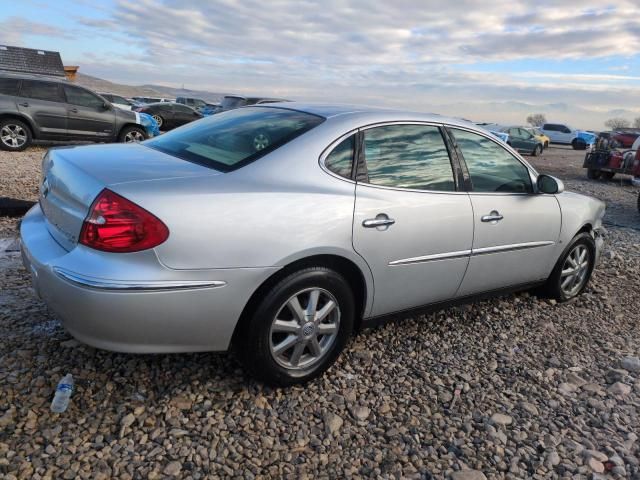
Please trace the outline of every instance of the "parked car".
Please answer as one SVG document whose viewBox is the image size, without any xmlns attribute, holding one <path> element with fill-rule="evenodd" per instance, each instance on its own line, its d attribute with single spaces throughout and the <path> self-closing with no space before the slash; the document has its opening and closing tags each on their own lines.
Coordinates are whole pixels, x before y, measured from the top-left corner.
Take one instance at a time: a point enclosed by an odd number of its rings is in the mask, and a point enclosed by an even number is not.
<svg viewBox="0 0 640 480">
<path fill-rule="evenodd" d="M 175 103 L 162 102 L 151 104 L 136 108 L 135 111 L 151 115 L 157 123 L 160 130 L 169 130 L 199 119 L 203 118 L 203 114 L 185 105 Z"/>
<path fill-rule="evenodd" d="M 587 132 L 574 129 L 565 124 L 556 124 L 546 123 L 539 129 L 542 133 L 549 137 L 551 143 L 571 145 L 574 150 L 583 150 L 587 148 L 595 142 L 597 136 L 591 132 Z"/>
<path fill-rule="evenodd" d="M 0 149 L 14 151 L 24 150 L 35 140 L 120 142 L 133 141 L 133 137 L 148 136 L 146 130 L 140 123 L 140 117 L 131 112 L 117 108 L 91 90 L 71 83 L 63 79 L 31 75 L 0 73 Z"/>
<path fill-rule="evenodd" d="M 541 155 L 544 149 L 544 145 L 541 140 L 536 137 L 524 127 L 512 126 L 507 126 L 492 124 L 487 124 L 482 128 L 488 129 L 492 132 L 501 133 L 508 135 L 504 141 L 519 152 L 535 156 Z"/>
<path fill-rule="evenodd" d="M 288 102 L 288 100 L 276 98 L 260 97 L 248 97 L 233 95 L 225 95 L 221 101 L 220 107 L 220 111 L 225 111 L 245 106 L 261 104 L 267 103 L 271 103 Z"/>
<path fill-rule="evenodd" d="M 132 101 L 128 100 L 124 97 L 116 94 L 110 93 L 99 93 L 100 96 L 108 101 L 113 105 L 124 110 L 131 110 L 138 105 Z"/>
<path fill-rule="evenodd" d="M 141 104 L 147 104 L 163 102 L 173 102 L 176 100 L 167 98 L 152 97 L 148 97 L 136 96 L 131 98 L 133 100 L 140 103 Z"/>
<path fill-rule="evenodd" d="M 328 105 L 319 106 L 290 103 L 284 108 L 273 105 L 248 107 L 220 113 L 140 144 L 73 147 L 50 150 L 44 159 L 40 199 L 21 222 L 22 257 L 35 289 L 78 340 L 99 348 L 138 353 L 226 350 L 233 344 L 245 368 L 262 381 L 279 385 L 302 383 L 322 373 L 334 362 L 354 330 L 391 315 L 427 305 L 431 308 L 495 292 L 541 285 L 559 302 L 574 298 L 584 290 L 603 247 L 604 202 L 564 190 L 562 181 L 537 172 L 513 150 L 482 129 L 465 122 L 436 115 Z"/>
<path fill-rule="evenodd" d="M 628 130 L 619 130 L 614 132 L 613 139 L 623 148 L 631 149 L 634 143 L 640 136 L 640 131 Z"/>
<path fill-rule="evenodd" d="M 523 127 L 524 129 L 536 137 L 537 140 L 542 144 L 544 149 L 548 148 L 551 141 L 549 137 L 542 132 L 539 127 Z"/>
</svg>

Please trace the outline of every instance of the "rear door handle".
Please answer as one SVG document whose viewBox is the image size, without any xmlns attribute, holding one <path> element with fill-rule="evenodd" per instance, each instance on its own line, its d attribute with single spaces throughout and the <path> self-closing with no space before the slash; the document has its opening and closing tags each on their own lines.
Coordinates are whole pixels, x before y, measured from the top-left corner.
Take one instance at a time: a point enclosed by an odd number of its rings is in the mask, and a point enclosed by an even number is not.
<svg viewBox="0 0 640 480">
<path fill-rule="evenodd" d="M 371 228 L 388 227 L 395 224 L 395 220 L 390 218 L 385 214 L 379 214 L 373 219 L 367 219 L 362 222 L 363 227 L 367 228 Z"/>
<path fill-rule="evenodd" d="M 22 102 L 24 103 L 20 103 L 19 105 L 24 107 L 28 107 L 29 105 L 29 103 L 27 102 Z"/>
<path fill-rule="evenodd" d="M 70 108 L 69 111 L 71 113 L 76 113 L 78 112 L 77 108 Z"/>
<path fill-rule="evenodd" d="M 504 218 L 498 211 L 494 210 L 492 211 L 491 211 L 489 215 L 482 216 L 481 219 L 482 222 L 495 224 L 500 221 Z"/>
</svg>

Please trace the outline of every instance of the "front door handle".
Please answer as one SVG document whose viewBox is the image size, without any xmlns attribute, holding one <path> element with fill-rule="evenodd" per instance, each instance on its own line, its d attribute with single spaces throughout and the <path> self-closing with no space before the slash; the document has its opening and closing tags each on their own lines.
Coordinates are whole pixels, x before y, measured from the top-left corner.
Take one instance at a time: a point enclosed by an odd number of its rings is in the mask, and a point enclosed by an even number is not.
<svg viewBox="0 0 640 480">
<path fill-rule="evenodd" d="M 492 211 L 491 211 L 489 215 L 485 215 L 481 217 L 481 221 L 487 223 L 495 224 L 500 221 L 504 218 L 498 211 L 494 210 Z"/>
<path fill-rule="evenodd" d="M 395 224 L 395 220 L 390 218 L 385 214 L 379 214 L 373 219 L 367 219 L 362 222 L 363 227 L 368 228 L 373 228 L 386 229 L 391 225 Z"/>
<path fill-rule="evenodd" d="M 78 112 L 77 108 L 70 108 L 69 111 L 71 113 L 76 113 Z"/>
<path fill-rule="evenodd" d="M 28 107 L 29 105 L 29 103 L 27 102 L 22 102 L 24 103 L 20 103 L 20 106 L 24 107 Z"/>
</svg>

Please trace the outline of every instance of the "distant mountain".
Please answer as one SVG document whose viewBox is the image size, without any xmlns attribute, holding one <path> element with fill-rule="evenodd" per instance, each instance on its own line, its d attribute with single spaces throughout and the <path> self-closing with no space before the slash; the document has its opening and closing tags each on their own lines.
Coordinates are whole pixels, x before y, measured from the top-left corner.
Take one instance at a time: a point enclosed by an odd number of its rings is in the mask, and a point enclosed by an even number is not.
<svg viewBox="0 0 640 480">
<path fill-rule="evenodd" d="M 199 98 L 208 102 L 217 103 L 226 94 L 198 90 L 180 89 L 158 85 L 145 85 L 135 86 L 120 84 L 88 75 L 79 73 L 75 82 L 96 92 L 113 93 L 127 97 L 138 96 L 145 96 L 169 98 L 186 97 L 190 97 Z"/>
</svg>

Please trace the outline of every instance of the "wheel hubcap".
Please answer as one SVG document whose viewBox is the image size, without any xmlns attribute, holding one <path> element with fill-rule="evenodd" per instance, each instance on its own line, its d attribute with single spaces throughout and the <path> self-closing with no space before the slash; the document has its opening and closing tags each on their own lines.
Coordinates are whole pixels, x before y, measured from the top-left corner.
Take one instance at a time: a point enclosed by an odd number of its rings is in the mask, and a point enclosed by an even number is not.
<svg viewBox="0 0 640 480">
<path fill-rule="evenodd" d="M 270 142 L 268 137 L 264 134 L 258 134 L 254 139 L 254 146 L 256 150 L 257 151 L 261 150 L 267 147 L 268 147 Z"/>
<path fill-rule="evenodd" d="M 4 125 L 0 131 L 0 139 L 5 145 L 13 148 L 17 148 L 22 146 L 26 143 L 27 139 L 27 134 L 25 130 L 21 126 L 13 124 Z"/>
<path fill-rule="evenodd" d="M 125 143 L 140 142 L 144 140 L 145 139 L 141 132 L 137 131 L 131 131 L 125 135 Z"/>
<path fill-rule="evenodd" d="M 157 122 L 158 126 L 158 127 L 162 126 L 163 122 L 162 118 L 160 116 L 154 115 L 153 114 L 153 119 Z"/>
<path fill-rule="evenodd" d="M 320 362 L 327 354 L 338 335 L 340 320 L 340 310 L 336 299 L 329 291 L 319 288 L 311 288 L 300 291 L 292 296 L 281 306 L 272 322 L 270 333 L 270 350 L 273 358 L 280 366 L 293 370 L 301 370 L 310 368 Z"/>
<path fill-rule="evenodd" d="M 562 268 L 561 277 L 561 288 L 564 294 L 568 297 L 576 295 L 583 286 L 586 280 L 590 265 L 590 259 L 588 249 L 583 245 L 578 245 L 572 249 L 566 258 Z"/>
</svg>

